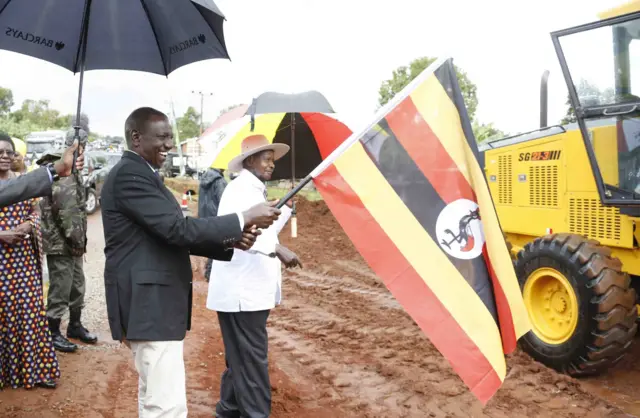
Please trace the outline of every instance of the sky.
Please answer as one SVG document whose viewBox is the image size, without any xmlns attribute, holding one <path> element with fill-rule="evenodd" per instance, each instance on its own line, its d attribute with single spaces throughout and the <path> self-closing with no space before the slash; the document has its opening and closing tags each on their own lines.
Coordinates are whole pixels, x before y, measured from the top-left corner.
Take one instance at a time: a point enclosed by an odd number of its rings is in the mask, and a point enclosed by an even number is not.
<svg viewBox="0 0 640 418">
<path fill-rule="evenodd" d="M 82 110 L 89 115 L 91 131 L 122 136 L 124 120 L 131 111 L 140 106 L 151 106 L 169 113 L 172 99 L 178 117 L 190 106 L 200 109 L 200 97 L 191 91 L 205 91 L 204 120 L 212 122 L 223 107 L 238 103 L 250 103 L 252 98 L 266 91 L 290 93 L 316 89 L 325 95 L 342 120 L 355 130 L 370 122 L 377 105 L 378 90 L 382 81 L 391 77 L 394 69 L 422 56 L 450 56 L 477 86 L 479 103 L 477 118 L 512 134 L 536 129 L 539 121 L 539 96 L 540 78 L 544 70 L 549 70 L 549 123 L 558 122 L 565 113 L 567 92 L 549 34 L 553 31 L 596 20 L 598 12 L 623 4 L 625 0 L 538 0 L 534 2 L 495 0 L 460 0 L 447 2 L 430 0 L 269 0 L 216 0 L 227 19 L 224 26 L 227 47 L 232 60 L 213 60 L 187 65 L 165 77 L 137 72 L 113 71 L 91 71 L 86 73 Z M 60 67 L 12 52 L 0 51 L 0 86 L 12 89 L 17 104 L 28 98 L 50 100 L 51 106 L 65 113 L 75 113 L 78 77 Z"/>
</svg>

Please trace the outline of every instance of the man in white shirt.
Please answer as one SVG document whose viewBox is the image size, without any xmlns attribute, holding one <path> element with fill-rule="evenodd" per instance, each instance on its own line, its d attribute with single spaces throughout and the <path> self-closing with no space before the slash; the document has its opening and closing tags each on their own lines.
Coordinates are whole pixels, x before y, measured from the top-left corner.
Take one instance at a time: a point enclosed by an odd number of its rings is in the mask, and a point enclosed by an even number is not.
<svg viewBox="0 0 640 418">
<path fill-rule="evenodd" d="M 227 367 L 222 376 L 221 387 L 221 397 L 216 407 L 216 417 L 246 417 L 255 418 L 269 417 L 271 409 L 271 387 L 268 372 L 267 345 L 268 341 L 266 323 L 271 309 L 281 302 L 281 262 L 287 267 L 302 266 L 295 253 L 279 244 L 278 234 L 291 216 L 290 207 L 283 207 L 280 217 L 257 238 L 252 248 L 246 251 L 235 251 L 230 262 L 213 261 L 206 308 L 217 311 L 225 348 L 225 359 Z M 218 210 L 218 216 L 244 210 L 266 200 L 266 188 L 264 182 L 270 180 L 277 160 L 290 151 L 286 144 L 270 144 L 264 135 L 253 135 L 243 139 L 241 154 L 229 163 L 228 170 L 241 173 L 223 191 Z"/>
</svg>

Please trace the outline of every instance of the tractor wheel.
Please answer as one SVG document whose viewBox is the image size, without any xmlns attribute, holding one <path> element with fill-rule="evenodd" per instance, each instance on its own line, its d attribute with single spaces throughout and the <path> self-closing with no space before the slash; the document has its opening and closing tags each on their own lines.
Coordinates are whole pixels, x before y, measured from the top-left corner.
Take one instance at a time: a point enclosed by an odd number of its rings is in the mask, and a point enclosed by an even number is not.
<svg viewBox="0 0 640 418">
<path fill-rule="evenodd" d="M 623 266 L 619 260 L 610 256 L 611 251 L 597 242 L 574 234 L 555 234 L 536 239 L 519 252 L 516 262 L 516 271 L 533 329 L 521 339 L 522 348 L 536 360 L 559 371 L 575 376 L 593 375 L 603 371 L 620 361 L 631 345 L 637 330 L 636 293 L 630 286 L 631 281 L 629 275 L 621 270 Z"/>
</svg>

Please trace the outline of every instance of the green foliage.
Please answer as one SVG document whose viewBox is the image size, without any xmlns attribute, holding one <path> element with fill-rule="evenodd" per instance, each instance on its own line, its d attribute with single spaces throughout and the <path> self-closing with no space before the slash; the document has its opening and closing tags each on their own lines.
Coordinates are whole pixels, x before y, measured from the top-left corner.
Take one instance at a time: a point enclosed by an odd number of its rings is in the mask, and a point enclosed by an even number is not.
<svg viewBox="0 0 640 418">
<path fill-rule="evenodd" d="M 493 123 L 485 124 L 481 124 L 477 121 L 473 121 L 472 124 L 473 131 L 477 142 L 479 143 L 490 140 L 494 140 L 503 138 L 509 135 L 508 134 L 495 127 Z"/>
<path fill-rule="evenodd" d="M 28 99 L 23 102 L 19 109 L 11 112 L 11 108 L 14 104 L 12 90 L 0 87 L 0 131 L 6 132 L 11 136 L 22 138 L 32 132 L 51 130 L 66 130 L 74 126 L 76 121 L 74 115 L 63 115 L 57 110 L 51 108 L 49 100 L 38 100 Z M 87 115 L 82 112 L 80 120 L 80 125 L 85 131 L 89 133 L 89 140 L 96 137 L 92 134 L 89 127 L 89 119 Z"/>
<path fill-rule="evenodd" d="M 38 100 L 26 99 L 19 109 L 11 113 L 9 117 L 18 123 L 27 123 L 43 128 L 40 130 L 57 129 L 63 129 L 69 126 L 68 122 L 70 120 L 68 116 L 62 116 L 59 111 L 49 108 L 49 100 Z"/>
<path fill-rule="evenodd" d="M 177 118 L 176 122 L 180 140 L 183 141 L 192 138 L 200 136 L 200 115 L 194 108 L 190 106 L 182 117 Z"/>
<path fill-rule="evenodd" d="M 576 85 L 576 92 L 583 105 L 588 104 L 592 105 L 595 104 L 603 104 L 615 102 L 614 98 L 615 94 L 613 88 L 608 88 L 604 90 L 601 90 L 596 86 L 583 79 Z M 561 121 L 561 125 L 573 123 L 577 121 L 574 108 L 572 106 L 569 94 L 567 94 L 567 99 L 566 103 L 567 109 L 565 116 Z"/>
<path fill-rule="evenodd" d="M 379 90 L 379 105 L 382 106 L 388 102 L 425 69 L 436 60 L 436 58 L 426 57 L 422 57 L 414 60 L 408 66 L 402 66 L 393 71 L 392 79 L 383 81 Z M 470 119 L 474 120 L 478 104 L 476 85 L 470 80 L 465 72 L 456 66 L 455 68 L 460 86 Z"/>
<path fill-rule="evenodd" d="M 42 130 L 36 126 L 28 122 L 17 122 L 11 118 L 6 116 L 4 117 L 0 117 L 0 132 L 6 132 L 9 136 L 23 139 L 27 135 L 32 132 Z"/>
<path fill-rule="evenodd" d="M 477 121 L 475 117 L 478 105 L 477 92 L 477 87 L 468 77 L 466 73 L 455 65 L 455 69 L 465 104 L 477 142 L 482 142 L 488 140 L 498 139 L 507 135 L 492 124 L 483 124 Z M 425 56 L 412 61 L 408 66 L 402 66 L 393 71 L 392 78 L 388 80 L 383 81 L 379 90 L 379 105 L 382 106 L 387 103 L 398 93 L 431 64 L 437 59 Z"/>
<path fill-rule="evenodd" d="M 14 104 L 12 91 L 9 89 L 0 87 L 0 117 L 9 113 Z"/>
</svg>

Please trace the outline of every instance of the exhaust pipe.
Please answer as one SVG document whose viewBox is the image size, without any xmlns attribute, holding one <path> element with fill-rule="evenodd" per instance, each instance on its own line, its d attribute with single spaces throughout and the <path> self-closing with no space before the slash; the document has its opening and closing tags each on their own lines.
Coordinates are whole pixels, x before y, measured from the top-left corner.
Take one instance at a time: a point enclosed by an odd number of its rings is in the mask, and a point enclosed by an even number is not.
<svg viewBox="0 0 640 418">
<path fill-rule="evenodd" d="M 549 71 L 545 70 L 542 75 L 540 89 L 540 128 L 545 128 L 549 125 L 547 123 L 548 109 L 548 83 Z"/>
</svg>

